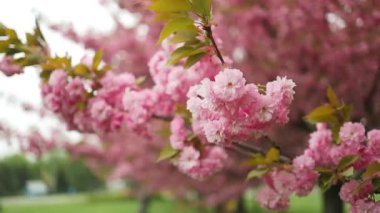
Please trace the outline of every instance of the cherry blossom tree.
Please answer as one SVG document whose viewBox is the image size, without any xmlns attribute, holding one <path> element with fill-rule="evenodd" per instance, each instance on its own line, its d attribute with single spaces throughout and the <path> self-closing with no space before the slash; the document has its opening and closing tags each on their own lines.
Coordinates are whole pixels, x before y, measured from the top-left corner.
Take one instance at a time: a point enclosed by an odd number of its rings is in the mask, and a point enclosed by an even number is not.
<svg viewBox="0 0 380 213">
<path fill-rule="evenodd" d="M 90 167 L 99 171 L 110 166 L 114 168 L 110 177 L 128 177 L 146 185 L 149 193 L 169 188 L 180 196 L 190 189 L 196 190 L 206 202 L 213 204 L 226 201 L 232 197 L 239 197 L 250 184 L 244 182 L 245 176 L 249 179 L 260 179 L 264 185 L 255 196 L 263 208 L 274 210 L 288 209 L 290 195 L 307 196 L 317 184 L 324 192 L 324 212 L 343 212 L 342 200 L 351 205 L 351 212 L 380 212 L 380 207 L 374 196 L 379 192 L 379 130 L 375 130 L 378 98 L 379 60 L 379 4 L 375 1 L 340 1 L 328 0 L 316 2 L 286 1 L 269 1 L 149 0 L 143 1 L 118 1 L 120 7 L 139 15 L 139 20 L 135 28 L 127 29 L 120 23 L 113 34 L 101 36 L 79 36 L 69 27 L 51 26 L 74 40 L 85 44 L 87 48 L 100 49 L 93 57 L 85 56 L 79 64 L 72 64 L 69 56 L 52 56 L 37 22 L 35 32 L 26 34 L 26 41 L 21 40 L 13 29 L 0 25 L 0 52 L 5 55 L 0 64 L 0 70 L 8 76 L 22 73 L 25 66 L 37 66 L 40 70 L 42 94 L 45 106 L 66 123 L 68 129 L 95 136 L 95 143 L 88 136 L 81 144 L 64 146 L 72 155 L 87 157 Z M 305 124 L 302 118 L 316 127 L 316 131 L 310 134 L 307 148 L 302 151 L 302 145 L 292 150 L 285 148 L 291 144 L 282 133 L 290 130 L 301 142 L 310 126 Z M 138 36 L 138 27 L 146 25 L 149 30 L 143 40 Z M 235 166 L 243 161 L 250 171 Z M 333 85 L 343 99 L 339 99 L 329 84 Z M 361 118 L 368 123 L 367 127 L 356 121 Z M 367 74 L 359 75 L 357 70 L 365 70 Z M 226 194 L 215 190 L 225 188 Z M 358 95 L 351 96 L 348 89 Z M 347 104 L 341 100 L 347 100 L 354 105 Z M 327 99 L 324 91 L 327 87 Z"/>
</svg>

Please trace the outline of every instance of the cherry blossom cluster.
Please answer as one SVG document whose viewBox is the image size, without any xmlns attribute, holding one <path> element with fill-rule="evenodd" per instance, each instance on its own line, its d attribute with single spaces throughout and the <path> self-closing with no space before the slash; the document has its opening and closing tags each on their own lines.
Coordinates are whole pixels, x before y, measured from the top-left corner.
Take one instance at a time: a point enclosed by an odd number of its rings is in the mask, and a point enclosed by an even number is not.
<svg viewBox="0 0 380 213">
<path fill-rule="evenodd" d="M 364 126 L 360 123 L 345 122 L 339 132 L 339 144 L 334 143 L 333 133 L 326 124 L 318 124 L 315 132 L 311 134 L 309 141 L 309 148 L 304 151 L 303 155 L 296 157 L 293 161 L 291 170 L 274 170 L 264 176 L 265 187 L 258 193 L 257 198 L 262 207 L 274 210 L 279 210 L 288 208 L 289 204 L 289 196 L 294 193 L 301 197 L 309 194 L 313 187 L 317 183 L 319 175 L 316 168 L 325 168 L 333 171 L 337 169 L 340 163 L 345 157 L 358 155 L 358 159 L 352 163 L 354 171 L 364 171 L 370 164 L 375 162 L 380 163 L 380 130 L 375 129 L 370 131 L 366 134 Z M 380 204 L 372 199 L 375 189 L 371 181 L 373 177 L 362 177 L 360 180 L 352 176 L 343 179 L 344 183 L 341 189 L 340 194 L 342 200 L 351 204 L 351 212 L 355 213 L 360 212 L 379 212 Z"/>
<path fill-rule="evenodd" d="M 185 74 L 181 81 L 181 76 L 176 75 L 177 69 L 170 70 L 162 63 L 151 63 L 151 67 L 155 67 L 157 69 L 151 69 L 153 78 L 157 84 L 155 85 L 166 89 L 168 95 L 172 91 L 178 91 L 175 93 L 171 93 L 171 97 L 176 97 L 178 93 L 180 97 L 188 93 L 187 107 L 192 114 L 192 124 L 185 125 L 185 121 L 182 117 L 176 116 L 171 123 L 171 130 L 170 143 L 173 149 L 178 150 L 174 163 L 180 170 L 189 175 L 198 179 L 203 179 L 208 176 L 219 170 L 223 167 L 223 161 L 228 157 L 224 149 L 214 145 L 223 145 L 233 139 L 243 139 L 253 133 L 265 130 L 272 123 L 285 123 L 288 119 L 288 108 L 293 98 L 294 93 L 293 89 L 295 85 L 293 81 L 281 78 L 267 84 L 266 94 L 260 94 L 259 90 L 255 84 L 245 84 L 245 80 L 242 74 L 239 70 L 231 69 L 225 69 L 218 73 L 216 68 L 208 75 L 201 74 L 210 71 L 210 66 L 205 70 L 206 62 L 201 62 L 192 70 L 183 71 L 181 68 L 179 71 Z M 161 53 L 155 56 L 154 61 L 158 58 L 165 58 Z M 168 82 L 168 80 L 172 74 L 177 77 Z M 182 82 L 171 86 L 173 81 L 178 81 Z M 199 81 L 204 78 L 199 85 L 193 85 Z M 160 73 L 169 73 L 165 75 L 157 75 Z M 195 134 L 196 137 L 192 138 L 190 134 Z M 172 88 L 179 88 L 174 90 L 169 90 Z"/>
<path fill-rule="evenodd" d="M 124 122 L 128 121 L 128 117 L 123 108 L 122 99 L 125 89 L 135 87 L 135 79 L 133 75 L 127 73 L 119 74 L 108 73 L 97 82 L 93 80 L 82 78 L 78 76 L 73 77 L 68 75 L 64 70 L 54 70 L 47 83 L 42 84 L 42 94 L 47 107 L 62 118 L 70 128 L 84 132 L 96 132 L 100 133 L 120 129 Z"/>
<path fill-rule="evenodd" d="M 350 212 L 355 213 L 367 212 L 376 213 L 380 212 L 380 203 L 370 199 L 369 196 L 374 193 L 374 188 L 371 182 L 367 180 L 368 181 L 364 181 L 352 180 L 350 181 L 345 183 L 342 187 L 340 191 L 340 196 L 342 200 L 351 204 L 351 207 Z"/>
<path fill-rule="evenodd" d="M 309 194 L 312 190 L 319 176 L 317 172 L 314 169 L 315 164 L 313 159 L 309 157 L 305 156 L 301 156 L 293 159 L 293 165 L 292 169 L 288 170 L 276 170 L 272 171 L 264 176 L 263 178 L 265 185 L 258 193 L 256 198 L 257 200 L 263 208 L 274 210 L 283 210 L 289 208 L 289 200 L 290 196 L 294 193 L 298 196 L 305 196 Z"/>
<path fill-rule="evenodd" d="M 180 171 L 194 178 L 199 180 L 203 180 L 210 176 L 224 167 L 226 161 L 228 156 L 226 152 L 223 148 L 215 146 L 207 146 L 206 141 L 195 141 L 189 138 L 191 131 L 187 129 L 184 119 L 181 117 L 177 116 L 172 120 L 170 128 L 172 133 L 170 137 L 170 143 L 173 149 L 178 151 L 178 155 L 174 160 L 174 164 L 178 167 Z"/>
<path fill-rule="evenodd" d="M 12 128 L 4 122 L 0 120 L 0 137 L 8 142 L 13 142 L 17 141 L 21 152 L 25 153 L 29 153 L 33 155 L 38 158 L 39 158 L 45 153 L 58 148 L 62 148 L 62 144 L 66 143 L 64 133 L 58 129 L 51 129 L 49 137 L 44 136 L 39 132 L 37 127 L 32 131 L 25 133 L 23 133 L 14 128 Z"/>
<path fill-rule="evenodd" d="M 324 124 L 319 124 L 317 127 L 317 131 L 311 134 L 309 142 L 309 148 L 305 150 L 303 155 L 311 158 L 315 161 L 315 166 L 327 167 L 331 168 L 337 166 L 344 157 L 352 155 L 358 155 L 359 159 L 353 165 L 356 170 L 364 169 L 372 162 L 377 162 L 380 153 L 379 149 L 380 143 L 380 130 L 372 130 L 368 132 L 366 137 L 365 127 L 360 123 L 346 122 L 341 128 L 339 132 L 339 143 L 335 144 L 333 140 L 333 132 Z"/>
<path fill-rule="evenodd" d="M 204 135 L 209 143 L 220 144 L 226 144 L 230 142 L 234 139 L 245 139 L 253 133 L 259 133 L 275 123 L 283 124 L 288 121 L 289 106 L 293 99 L 295 83 L 291 80 L 278 77 L 277 80 L 267 83 L 266 90 L 262 91 L 256 84 L 246 84 L 246 81 L 241 71 L 236 69 L 225 69 L 216 76 L 214 81 L 211 79 L 205 79 L 199 84 L 192 87 L 188 94 L 187 108 L 192 114 L 194 132 L 200 135 Z"/>
<path fill-rule="evenodd" d="M 207 77 L 212 78 L 218 73 L 222 66 L 218 60 L 213 56 L 207 56 L 192 67 L 186 70 L 183 66 L 171 66 L 167 64 L 172 47 L 164 44 L 163 49 L 154 54 L 149 63 L 149 71 L 154 83 L 152 87 L 140 89 L 127 89 L 124 94 L 123 99 L 123 105 L 124 109 L 133 123 L 143 124 L 149 121 L 154 116 L 172 116 L 174 113 L 177 105 L 186 103 L 186 95 L 190 87 L 198 83 L 203 79 Z"/>
</svg>

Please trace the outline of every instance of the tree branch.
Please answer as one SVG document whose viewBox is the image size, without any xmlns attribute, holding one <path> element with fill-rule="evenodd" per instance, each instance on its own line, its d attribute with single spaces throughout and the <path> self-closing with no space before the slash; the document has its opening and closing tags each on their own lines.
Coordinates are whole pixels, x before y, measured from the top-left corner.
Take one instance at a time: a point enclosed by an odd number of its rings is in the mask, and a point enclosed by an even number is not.
<svg viewBox="0 0 380 213">
<path fill-rule="evenodd" d="M 261 154 L 265 156 L 266 155 L 266 151 L 261 148 L 254 145 L 240 142 L 234 141 L 233 140 L 232 145 L 233 145 L 239 149 L 247 150 L 248 151 L 252 153 L 257 153 Z M 288 163 L 291 162 L 291 158 L 288 157 L 283 155 L 280 155 L 280 161 Z"/>
<path fill-rule="evenodd" d="M 169 116 L 163 116 L 153 115 L 152 118 L 165 121 L 169 121 L 169 122 L 173 120 L 173 117 Z"/>
<path fill-rule="evenodd" d="M 374 102 L 376 94 L 377 91 L 379 87 L 380 75 L 380 70 L 377 70 L 373 83 L 367 95 L 364 100 L 365 108 L 367 113 L 369 117 L 373 117 L 374 107 Z"/>
<path fill-rule="evenodd" d="M 211 27 L 212 26 L 206 25 L 202 27 L 205 31 L 207 36 L 210 40 L 212 43 L 212 44 L 217 56 L 220 60 L 222 64 L 225 64 L 225 62 L 221 53 L 219 49 L 213 36 L 213 33 Z"/>
</svg>

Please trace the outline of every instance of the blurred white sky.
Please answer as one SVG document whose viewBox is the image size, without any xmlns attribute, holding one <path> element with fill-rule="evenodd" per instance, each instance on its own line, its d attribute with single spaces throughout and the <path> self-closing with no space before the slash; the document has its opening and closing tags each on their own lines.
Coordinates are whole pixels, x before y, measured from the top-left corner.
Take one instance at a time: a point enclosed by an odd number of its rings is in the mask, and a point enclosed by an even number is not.
<svg viewBox="0 0 380 213">
<path fill-rule="evenodd" d="M 40 14 L 50 23 L 58 24 L 63 23 L 69 23 L 73 25 L 75 30 L 80 33 L 84 33 L 90 30 L 93 32 L 106 32 L 111 30 L 116 27 L 111 14 L 116 14 L 117 8 L 114 4 L 110 4 L 106 7 L 103 7 L 98 0 L 0 0 L 0 22 L 7 26 L 15 29 L 22 37 L 25 32 L 32 31 L 34 27 L 35 17 Z M 38 74 L 32 69 L 30 69 L 24 74 L 7 78 L 0 73 L 0 121 L 4 121 L 12 127 L 24 132 L 29 130 L 34 126 L 38 126 L 45 135 L 50 126 L 51 127 L 62 125 L 56 119 L 45 119 L 41 121 L 38 116 L 26 113 L 22 110 L 9 103 L 3 98 L 10 95 L 16 96 L 19 100 L 27 102 L 37 106 L 41 104 L 41 100 Z M 61 55 L 68 53 L 73 57 L 74 61 L 78 61 L 86 52 L 82 47 L 64 38 L 59 34 L 51 31 L 44 24 L 43 20 L 40 26 L 53 53 Z M 18 151 L 16 145 L 10 146 L 4 141 L 0 140 L 0 158 Z M 129 18 L 121 17 L 127 19 L 131 22 Z"/>
</svg>

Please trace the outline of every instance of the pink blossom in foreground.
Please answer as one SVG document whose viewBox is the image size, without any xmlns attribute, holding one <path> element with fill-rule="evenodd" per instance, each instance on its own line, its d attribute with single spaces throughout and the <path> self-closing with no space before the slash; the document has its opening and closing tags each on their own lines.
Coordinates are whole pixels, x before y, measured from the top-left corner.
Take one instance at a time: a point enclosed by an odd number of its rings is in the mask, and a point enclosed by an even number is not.
<svg viewBox="0 0 380 213">
<path fill-rule="evenodd" d="M 374 160 L 378 161 L 379 163 L 380 157 L 380 130 L 373 130 L 369 132 L 368 133 L 368 150 L 371 156 L 374 156 Z"/>
<path fill-rule="evenodd" d="M 233 101 L 239 98 L 245 93 L 244 89 L 246 82 L 245 78 L 243 77 L 243 73 L 238 70 L 234 69 L 227 69 L 222 72 L 222 73 L 217 75 L 215 78 L 215 83 L 213 86 L 213 91 L 215 95 L 215 97 L 221 100 L 226 102 Z"/>
<path fill-rule="evenodd" d="M 341 128 L 339 134 L 341 142 L 347 144 L 359 144 L 365 140 L 365 129 L 363 125 L 359 123 L 346 122 Z"/>
<path fill-rule="evenodd" d="M 286 210 L 289 206 L 289 197 L 285 196 L 283 196 L 275 191 L 275 190 L 267 186 L 264 187 L 264 188 L 259 191 L 256 195 L 256 199 L 259 203 L 262 208 L 264 208 L 272 210 Z"/>
<path fill-rule="evenodd" d="M 332 161 L 331 157 L 325 154 L 330 152 L 330 150 L 333 144 L 332 139 L 332 131 L 324 128 L 318 128 L 317 131 L 313 132 L 310 136 L 309 143 L 309 148 L 304 152 L 305 154 L 313 159 L 317 165 L 331 165 Z"/>
<path fill-rule="evenodd" d="M 185 103 L 186 99 L 186 95 L 188 92 L 190 87 L 198 83 L 205 78 L 209 78 L 213 79 L 222 67 L 219 61 L 213 56 L 206 56 L 193 66 L 189 69 L 185 69 L 184 67 L 179 65 L 173 66 L 168 65 L 167 62 L 170 56 L 170 51 L 165 49 L 157 52 L 151 59 L 149 63 L 149 70 L 153 80 L 155 84 L 153 89 L 158 90 L 167 95 L 167 98 L 172 100 L 178 103 Z M 167 49 L 173 49 L 170 45 Z"/>
<path fill-rule="evenodd" d="M 351 206 L 350 212 L 353 213 L 380 213 L 380 204 L 379 202 L 364 200 L 366 199 L 362 199 L 357 201 Z"/>
<path fill-rule="evenodd" d="M 227 143 L 232 139 L 237 138 L 244 139 L 253 133 L 262 131 L 274 123 L 284 123 L 287 119 L 290 104 L 294 93 L 293 89 L 295 85 L 293 81 L 283 78 L 279 78 L 275 81 L 270 83 L 271 92 L 267 94 L 260 94 L 256 85 L 252 84 L 247 84 L 241 72 L 236 69 L 225 69 L 215 77 L 215 81 L 206 78 L 201 83 L 190 88 L 188 95 L 187 107 L 192 114 L 194 119 L 193 128 L 196 133 L 205 135 L 207 139 L 210 143 L 222 144 Z"/>
<path fill-rule="evenodd" d="M 314 160 L 310 157 L 306 155 L 301 155 L 293 160 L 293 175 L 294 173 L 296 179 L 295 188 L 295 193 L 299 196 L 305 196 L 309 194 L 311 192 L 315 185 L 318 179 L 319 175 L 318 173 L 314 171 L 315 165 L 315 164 Z"/>
<path fill-rule="evenodd" d="M 341 188 L 340 192 L 340 196 L 343 201 L 351 203 L 352 202 L 356 200 L 355 198 L 357 197 L 355 192 L 359 186 L 359 182 L 355 180 L 352 180 L 344 184 Z"/>
</svg>

